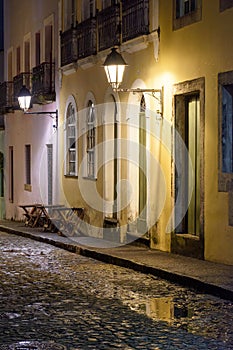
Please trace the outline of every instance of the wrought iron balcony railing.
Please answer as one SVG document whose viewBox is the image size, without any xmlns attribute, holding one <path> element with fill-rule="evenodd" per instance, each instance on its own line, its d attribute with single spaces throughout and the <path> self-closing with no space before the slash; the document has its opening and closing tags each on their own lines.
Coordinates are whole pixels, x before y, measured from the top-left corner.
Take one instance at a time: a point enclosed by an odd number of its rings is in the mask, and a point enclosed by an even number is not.
<svg viewBox="0 0 233 350">
<path fill-rule="evenodd" d="M 149 0 L 122 0 L 122 11 L 119 3 L 108 7 L 98 12 L 97 13 L 96 18 L 90 18 L 76 25 L 76 27 L 61 33 L 61 67 L 74 62 L 75 62 L 79 59 L 93 55 L 100 51 L 119 45 L 124 42 L 140 36 L 149 34 Z"/>
<path fill-rule="evenodd" d="M 65 66 L 66 65 L 74 62 L 77 61 L 78 56 L 77 37 L 77 29 L 75 28 L 69 28 L 71 29 L 65 31 L 61 33 L 61 66 Z"/>
<path fill-rule="evenodd" d="M 141 35 L 145 35 L 149 33 L 149 0 L 123 0 L 122 3 L 122 41 L 125 42 Z"/>
<path fill-rule="evenodd" d="M 0 113 L 5 113 L 11 109 L 12 109 L 13 105 L 13 81 L 5 81 L 0 84 Z"/>
<path fill-rule="evenodd" d="M 29 72 L 22 72 L 13 78 L 13 90 L 14 90 L 13 94 L 14 98 L 13 104 L 15 108 L 19 108 L 18 101 L 18 95 L 23 85 L 25 85 L 30 91 L 31 89 L 31 73 Z"/>
<path fill-rule="evenodd" d="M 48 100 L 50 101 L 50 100 L 54 101 L 55 99 L 55 63 L 51 62 L 45 62 L 33 68 L 32 77 L 32 93 L 33 97 L 38 97 L 41 99 L 41 102 Z M 39 103 L 40 101 L 36 101 Z"/>
<path fill-rule="evenodd" d="M 99 51 L 115 46 L 120 44 L 120 8 L 119 3 L 115 5 L 111 6 L 101 11 L 97 14 L 98 36 L 98 47 Z"/>
<path fill-rule="evenodd" d="M 91 55 L 96 54 L 97 50 L 97 33 L 96 18 L 90 18 L 86 20 L 77 25 L 77 39 L 78 59 L 79 59 L 87 57 Z"/>
</svg>

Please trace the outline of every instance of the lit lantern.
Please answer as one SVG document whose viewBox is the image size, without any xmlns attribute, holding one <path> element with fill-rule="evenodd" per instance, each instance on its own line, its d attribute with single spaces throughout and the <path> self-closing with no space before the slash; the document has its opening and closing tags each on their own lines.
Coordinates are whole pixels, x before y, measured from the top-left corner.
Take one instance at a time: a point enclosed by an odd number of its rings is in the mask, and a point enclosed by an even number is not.
<svg viewBox="0 0 233 350">
<path fill-rule="evenodd" d="M 118 88 L 122 82 L 125 68 L 127 65 L 122 56 L 116 51 L 116 47 L 111 49 L 111 53 L 107 56 L 103 66 L 104 66 L 108 81 L 114 90 L 118 89 Z"/>
<path fill-rule="evenodd" d="M 27 89 L 25 85 L 24 84 L 20 91 L 18 95 L 18 100 L 20 108 L 26 111 L 29 109 L 31 101 L 31 94 L 29 90 Z"/>
</svg>

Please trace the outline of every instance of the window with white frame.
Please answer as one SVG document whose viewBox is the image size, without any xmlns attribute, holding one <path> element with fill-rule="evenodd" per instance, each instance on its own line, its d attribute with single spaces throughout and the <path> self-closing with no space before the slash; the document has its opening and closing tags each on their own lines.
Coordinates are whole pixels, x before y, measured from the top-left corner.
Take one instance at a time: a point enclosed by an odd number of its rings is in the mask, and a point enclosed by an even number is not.
<svg viewBox="0 0 233 350">
<path fill-rule="evenodd" d="M 95 112 L 94 105 L 92 101 L 88 101 L 87 121 L 87 177 L 91 178 L 95 178 L 95 170 L 96 156 L 95 152 L 96 138 L 95 117 Z"/>
<path fill-rule="evenodd" d="M 196 22 L 200 21 L 202 16 L 202 0 L 173 0 L 173 30 L 177 30 L 178 29 Z"/>
<path fill-rule="evenodd" d="M 66 164 L 65 175 L 70 176 L 76 176 L 77 174 L 77 135 L 77 112 L 75 106 L 72 102 L 69 102 L 66 111 L 65 135 L 66 140 L 65 145 L 66 143 L 65 156 Z"/>
</svg>

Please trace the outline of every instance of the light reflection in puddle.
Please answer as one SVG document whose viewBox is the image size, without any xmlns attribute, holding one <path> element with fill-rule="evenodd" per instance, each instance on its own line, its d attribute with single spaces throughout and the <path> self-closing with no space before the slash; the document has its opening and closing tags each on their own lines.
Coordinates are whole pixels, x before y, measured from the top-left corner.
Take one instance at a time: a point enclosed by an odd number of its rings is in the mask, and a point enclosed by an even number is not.
<svg viewBox="0 0 233 350">
<path fill-rule="evenodd" d="M 190 318 L 193 316 L 193 312 L 192 308 L 187 307 L 183 306 L 177 306 L 174 302 L 172 297 L 160 297 L 162 298 L 157 298 L 149 299 L 146 303 L 146 314 L 151 318 L 163 321 L 165 321 L 170 324 L 171 323 L 176 319 L 186 318 Z"/>
<path fill-rule="evenodd" d="M 141 300 L 136 303 L 130 305 L 131 309 L 137 312 L 145 314 L 155 321 L 166 322 L 169 326 L 178 328 L 190 333 L 220 340 L 224 342 L 231 342 L 232 337 L 232 333 L 227 325 L 228 321 L 220 317 L 219 312 L 215 314 L 214 310 L 217 305 L 213 302 L 200 300 L 193 303 L 188 303 L 185 305 L 182 301 L 170 296 L 168 297 L 158 297 Z"/>
</svg>

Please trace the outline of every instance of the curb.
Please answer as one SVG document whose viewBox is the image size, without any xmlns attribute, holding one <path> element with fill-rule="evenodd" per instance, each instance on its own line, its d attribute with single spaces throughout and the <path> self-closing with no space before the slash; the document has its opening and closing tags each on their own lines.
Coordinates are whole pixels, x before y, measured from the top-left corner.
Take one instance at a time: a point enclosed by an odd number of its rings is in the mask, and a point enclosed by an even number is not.
<svg viewBox="0 0 233 350">
<path fill-rule="evenodd" d="M 68 251 L 87 257 L 91 258 L 110 264 L 116 265 L 122 267 L 128 268 L 141 273 L 148 274 L 164 279 L 171 282 L 176 283 L 182 286 L 193 289 L 198 292 L 203 293 L 209 294 L 220 298 L 228 300 L 233 301 L 233 291 L 224 288 L 219 286 L 202 281 L 196 278 L 168 271 L 167 270 L 150 266 L 144 264 L 105 253 L 99 252 L 95 250 L 88 248 L 76 245 L 65 242 L 58 241 L 48 238 L 35 235 L 28 232 L 24 232 L 0 225 L 0 230 L 1 230 L 7 233 L 13 234 L 34 240 L 49 244 Z"/>
</svg>

